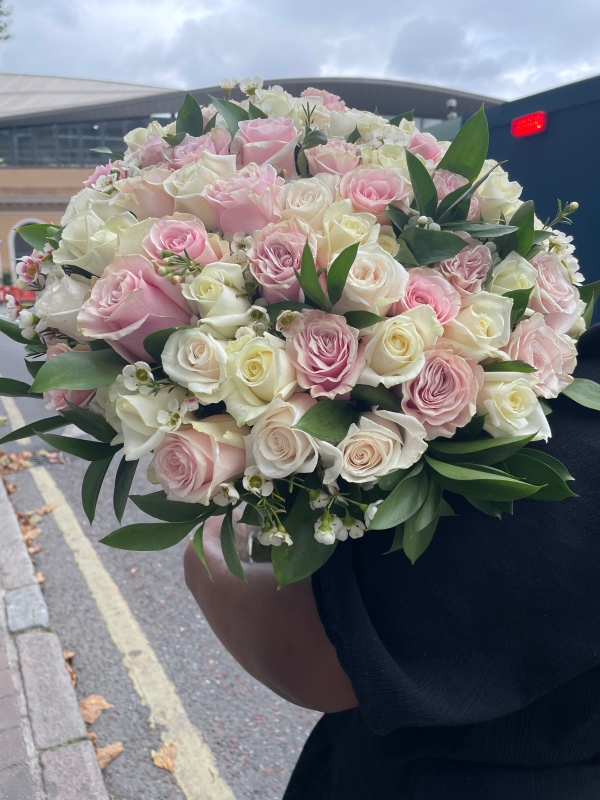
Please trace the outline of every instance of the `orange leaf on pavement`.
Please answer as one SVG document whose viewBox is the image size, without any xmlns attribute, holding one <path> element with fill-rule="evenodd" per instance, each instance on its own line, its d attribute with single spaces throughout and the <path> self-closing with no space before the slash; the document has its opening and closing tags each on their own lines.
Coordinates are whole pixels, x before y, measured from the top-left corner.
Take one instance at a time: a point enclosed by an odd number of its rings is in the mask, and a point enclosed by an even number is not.
<svg viewBox="0 0 600 800">
<path fill-rule="evenodd" d="M 163 769 L 172 773 L 174 769 L 178 745 L 175 741 L 171 743 L 164 743 L 159 751 L 151 750 L 151 757 L 154 764 L 159 768 Z"/>
<path fill-rule="evenodd" d="M 79 709 L 84 722 L 88 724 L 93 724 L 100 716 L 103 710 L 111 709 L 115 707 L 109 703 L 101 695 L 91 695 L 79 702 Z"/>
</svg>

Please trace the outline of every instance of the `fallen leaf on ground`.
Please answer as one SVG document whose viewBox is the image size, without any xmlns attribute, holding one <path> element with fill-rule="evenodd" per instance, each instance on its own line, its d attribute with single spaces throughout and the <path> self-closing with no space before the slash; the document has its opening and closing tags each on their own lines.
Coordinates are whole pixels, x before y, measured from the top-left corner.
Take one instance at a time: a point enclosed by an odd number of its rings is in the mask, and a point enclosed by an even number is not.
<svg viewBox="0 0 600 800">
<path fill-rule="evenodd" d="M 11 483 L 6 485 L 5 487 L 8 494 L 12 494 L 16 492 L 17 488 L 16 484 Z"/>
<path fill-rule="evenodd" d="M 93 724 L 100 716 L 103 710 L 111 709 L 115 707 L 109 703 L 101 695 L 91 695 L 78 702 L 79 709 L 84 722 L 88 724 Z"/>
<path fill-rule="evenodd" d="M 72 666 L 71 662 L 75 655 L 75 652 L 67 649 L 63 649 L 62 653 L 66 668 L 69 674 L 72 686 L 75 687 L 77 682 L 77 677 L 75 672 Z"/>
<path fill-rule="evenodd" d="M 96 748 L 96 756 L 100 769 L 103 770 L 125 750 L 121 741 L 100 748 Z"/>
<path fill-rule="evenodd" d="M 171 743 L 164 743 L 159 751 L 151 750 L 151 758 L 155 766 L 172 773 L 174 769 L 178 745 L 175 741 Z"/>
<path fill-rule="evenodd" d="M 0 452 L 0 472 L 3 476 L 27 469 L 31 466 L 31 464 L 28 459 L 31 458 L 32 453 L 29 451 L 23 451 L 16 453 L 7 454 L 1 451 Z"/>
<path fill-rule="evenodd" d="M 38 544 L 39 545 L 29 546 L 28 548 L 28 552 L 30 555 L 34 555 L 42 551 L 43 547 L 42 546 Z"/>
<path fill-rule="evenodd" d="M 87 737 L 92 743 L 95 749 L 97 746 L 98 737 L 96 733 L 92 731 L 87 731 Z"/>
<path fill-rule="evenodd" d="M 42 572 L 38 570 L 35 575 L 36 581 L 37 579 L 38 584 L 43 584 L 45 581 L 45 577 L 44 577 Z"/>
<path fill-rule="evenodd" d="M 34 517 L 41 517 L 46 515 L 52 512 L 57 508 L 57 504 L 46 504 L 38 508 L 23 512 L 17 512 L 17 517 L 20 519 L 28 519 L 36 525 L 41 519 L 31 519 Z"/>
</svg>

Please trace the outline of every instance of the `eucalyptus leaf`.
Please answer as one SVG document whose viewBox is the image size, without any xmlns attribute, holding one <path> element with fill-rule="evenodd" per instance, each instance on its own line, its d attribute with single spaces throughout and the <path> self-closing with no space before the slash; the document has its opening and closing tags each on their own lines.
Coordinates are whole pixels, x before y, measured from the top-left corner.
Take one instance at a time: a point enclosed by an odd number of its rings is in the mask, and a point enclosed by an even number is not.
<svg viewBox="0 0 600 800">
<path fill-rule="evenodd" d="M 198 524 L 197 520 L 177 523 L 137 523 L 119 528 L 99 541 L 103 544 L 118 549 L 133 551 L 156 551 L 166 549 L 179 543 Z"/>
<path fill-rule="evenodd" d="M 358 422 L 359 415 L 351 402 L 325 398 L 309 408 L 296 424 L 294 428 L 301 430 L 315 437 L 332 443 L 336 443 L 344 439 L 351 424 Z"/>
<path fill-rule="evenodd" d="M 481 365 L 484 372 L 490 373 L 501 372 L 512 372 L 529 374 L 535 372 L 536 368 L 521 360 L 515 360 L 513 361 L 495 361 Z"/>
<path fill-rule="evenodd" d="M 401 402 L 392 392 L 381 384 L 376 387 L 361 384 L 357 384 L 351 391 L 351 396 L 366 403 L 370 406 L 379 406 L 381 410 L 403 413 Z"/>
<path fill-rule="evenodd" d="M 84 390 L 93 389 L 112 383 L 122 371 L 127 362 L 111 349 L 86 352 L 79 352 L 73 351 L 60 354 L 45 362 L 35 378 L 32 388 L 33 392 L 43 392 L 55 389 L 63 389 Z"/>
<path fill-rule="evenodd" d="M 91 461 L 86 471 L 83 479 L 81 492 L 82 496 L 82 507 L 91 525 L 94 521 L 98 498 L 108 469 L 111 463 L 114 453 L 103 460 L 99 460 Z"/>
<path fill-rule="evenodd" d="M 204 129 L 202 110 L 196 98 L 191 93 L 187 92 L 181 108 L 179 110 L 176 121 L 176 134 L 188 134 L 194 137 L 198 137 L 202 136 Z"/>
<path fill-rule="evenodd" d="M 239 122 L 249 119 L 249 113 L 241 107 L 227 100 L 220 98 L 216 98 L 209 95 L 211 101 L 217 110 L 223 117 L 232 136 L 235 136 L 238 130 Z"/>
<path fill-rule="evenodd" d="M 371 327 L 376 324 L 386 319 L 386 318 L 368 311 L 360 311 L 348 311 L 343 315 L 350 326 L 359 330 Z"/>
<path fill-rule="evenodd" d="M 370 525 L 368 530 L 383 530 L 395 527 L 408 519 L 420 509 L 426 499 L 428 488 L 428 480 L 421 461 L 417 466 L 400 482 L 380 505 Z"/>
<path fill-rule="evenodd" d="M 334 260 L 327 272 L 327 286 L 330 303 L 334 306 L 342 298 L 343 292 L 348 276 L 350 270 L 355 261 L 359 245 L 359 241 L 343 250 Z"/>
<path fill-rule="evenodd" d="M 36 435 L 55 449 L 75 456 L 84 460 L 93 461 L 101 461 L 113 456 L 122 446 L 113 447 L 109 444 L 78 439 L 43 432 L 36 428 L 34 430 Z"/>
<path fill-rule="evenodd" d="M 402 233 L 400 237 L 407 245 L 417 261 L 420 265 L 427 265 L 451 258 L 460 252 L 465 246 L 464 240 L 452 233 L 426 229 L 418 227 L 408 227 Z"/>
<path fill-rule="evenodd" d="M 13 431 L 0 439 L 0 445 L 13 441 L 36 435 L 35 431 L 40 430 L 44 432 L 54 430 L 67 425 L 68 421 L 61 415 L 41 419 Z"/>
<path fill-rule="evenodd" d="M 572 383 L 563 389 L 562 393 L 577 403 L 589 409 L 600 411 L 600 384 L 588 379 L 575 378 Z"/>
<path fill-rule="evenodd" d="M 405 150 L 405 154 L 409 171 L 411 183 L 414 193 L 419 213 L 427 217 L 433 217 L 436 211 L 438 204 L 438 197 L 436 187 L 428 171 L 420 159 L 408 150 Z"/>
<path fill-rule="evenodd" d="M 233 507 L 229 505 L 222 522 L 220 539 L 224 559 L 227 566 L 231 573 L 240 579 L 245 580 L 244 572 L 236 546 L 233 525 L 232 515 Z"/>
<path fill-rule="evenodd" d="M 469 118 L 461 128 L 443 157 L 437 168 L 460 174 L 471 182 L 477 179 L 486 160 L 489 144 L 489 129 L 483 106 Z"/>
<path fill-rule="evenodd" d="M 113 503 L 115 515 L 120 523 L 124 513 L 132 483 L 139 461 L 135 460 L 128 461 L 123 457 L 117 470 L 113 494 Z"/>
</svg>

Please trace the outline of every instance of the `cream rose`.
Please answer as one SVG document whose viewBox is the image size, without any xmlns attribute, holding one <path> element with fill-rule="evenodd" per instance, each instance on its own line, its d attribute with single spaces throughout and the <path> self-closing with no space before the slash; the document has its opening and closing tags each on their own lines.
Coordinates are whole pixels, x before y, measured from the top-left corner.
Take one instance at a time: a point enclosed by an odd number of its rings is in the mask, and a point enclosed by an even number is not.
<svg viewBox="0 0 600 800">
<path fill-rule="evenodd" d="M 136 224 L 136 219 L 129 211 L 109 217 L 105 222 L 92 210 L 90 209 L 77 215 L 64 227 L 59 246 L 53 253 L 52 257 L 55 264 L 77 266 L 96 276 L 101 277 L 105 269 L 112 261 L 115 255 L 119 233 Z"/>
<path fill-rule="evenodd" d="M 503 217 L 508 217 L 513 214 L 517 207 L 522 188 L 518 182 L 509 180 L 508 173 L 501 167 L 497 166 L 475 192 L 475 196 L 478 200 L 482 220 L 486 222 L 498 222 Z M 479 178 L 483 177 L 497 162 L 490 160 L 485 160 Z"/>
<path fill-rule="evenodd" d="M 160 217 L 172 215 L 174 208 L 173 198 L 165 191 L 164 183 L 171 174 L 171 170 L 159 167 L 150 167 L 141 171 L 139 175 L 115 182 L 118 193 L 112 197 L 112 202 L 118 207 L 131 212 L 140 221 L 150 217 Z"/>
<path fill-rule="evenodd" d="M 136 460 L 159 445 L 167 432 L 166 428 L 160 424 L 158 417 L 160 412 L 170 412 L 169 406 L 174 400 L 181 404 L 186 397 L 186 390 L 180 386 L 173 389 L 163 389 L 154 395 L 137 393 L 125 395 L 120 395 L 116 401 L 116 413 L 121 421 L 125 456 L 126 460 Z"/>
<path fill-rule="evenodd" d="M 333 202 L 332 192 L 324 182 L 316 178 L 298 180 L 287 184 L 284 188 L 284 201 L 283 219 L 295 217 L 305 222 L 316 232 L 321 232 L 323 228 L 323 216 Z"/>
<path fill-rule="evenodd" d="M 245 293 L 245 282 L 240 264 L 220 263 L 207 265 L 200 274 L 188 278 L 182 286 L 182 292 L 191 307 L 209 327 L 204 328 L 210 332 L 214 330 L 224 338 L 233 338 L 237 329 L 249 323 L 247 313 L 251 307 L 251 303 Z"/>
<path fill-rule="evenodd" d="M 425 351 L 432 348 L 444 331 L 431 307 L 422 305 L 379 323 L 368 330 L 364 337 L 366 365 L 357 383 L 376 386 L 382 383 L 388 388 L 397 385 L 413 378 L 420 372 L 425 363 Z"/>
<path fill-rule="evenodd" d="M 403 297 L 408 280 L 408 274 L 404 267 L 377 243 L 370 243 L 359 248 L 354 262 L 349 272 L 342 297 L 333 310 L 337 313 L 343 314 L 351 310 L 366 310 L 384 316 L 392 305 Z"/>
<path fill-rule="evenodd" d="M 217 180 L 235 174 L 236 170 L 236 155 L 216 155 L 205 151 L 201 160 L 188 164 L 171 174 L 165 182 L 164 189 L 174 200 L 174 211 L 192 214 L 202 220 L 208 230 L 213 230 L 218 227 L 218 218 L 214 210 L 206 198 L 201 196 L 202 191 Z"/>
<path fill-rule="evenodd" d="M 484 429 L 494 437 L 521 436 L 536 434 L 535 440 L 547 440 L 551 435 L 550 427 L 535 392 L 537 378 L 530 374 L 503 372 L 484 373 L 484 381 L 477 398 L 477 410 L 480 415 L 486 414 Z"/>
<path fill-rule="evenodd" d="M 496 294 L 504 294 L 509 291 L 519 290 L 533 288 L 537 288 L 537 271 L 528 261 L 517 253 L 513 251 L 502 261 L 495 266 L 491 272 L 491 279 L 487 288 L 489 292 Z"/>
<path fill-rule="evenodd" d="M 227 375 L 230 382 L 230 392 L 225 401 L 228 410 L 240 425 L 253 422 L 269 411 L 276 397 L 286 401 L 296 389 L 296 376 L 295 371 L 285 351 L 285 341 L 266 333 L 264 337 L 245 336 L 230 342 L 227 347 Z"/>
<path fill-rule="evenodd" d="M 76 216 L 91 210 L 100 218 L 105 221 L 111 217 L 122 213 L 122 209 L 114 206 L 111 202 L 110 197 L 102 192 L 86 187 L 72 197 L 62 218 L 60 224 L 64 227 L 70 223 Z"/>
<path fill-rule="evenodd" d="M 162 353 L 162 362 L 164 371 L 173 381 L 189 389 L 204 405 L 220 402 L 225 396 L 224 386 L 226 379 L 226 341 L 218 340 L 196 328 L 176 331 L 168 338 Z"/>
<path fill-rule="evenodd" d="M 374 215 L 366 213 L 354 213 L 352 202 L 348 200 L 343 200 L 332 204 L 323 217 L 323 230 L 327 245 L 330 259 L 349 246 L 358 242 L 362 245 L 378 241 L 380 227 Z"/>
<path fill-rule="evenodd" d="M 511 298 L 485 292 L 482 292 L 462 298 L 462 308 L 455 319 L 451 320 L 445 325 L 443 340 L 451 345 L 463 357 L 479 361 L 488 357 L 493 357 L 508 360 L 507 355 L 499 350 L 508 344 L 511 328 L 510 319 L 513 302 Z"/>
<path fill-rule="evenodd" d="M 393 170 L 403 177 L 409 180 L 410 176 L 407 164 L 406 153 L 406 148 L 399 144 L 384 144 L 380 148 L 364 147 L 361 150 L 361 157 L 365 165 L 369 166 L 371 165 Z M 411 198 L 407 198 L 409 202 Z"/>
<path fill-rule="evenodd" d="M 79 332 L 77 318 L 82 306 L 90 296 L 90 281 L 77 275 L 70 276 L 65 274 L 61 267 L 55 266 L 48 277 L 45 287 L 38 297 L 33 310 L 39 319 L 36 330 L 39 334 L 48 328 L 54 328 L 66 335 L 78 341 L 86 340 Z"/>
</svg>

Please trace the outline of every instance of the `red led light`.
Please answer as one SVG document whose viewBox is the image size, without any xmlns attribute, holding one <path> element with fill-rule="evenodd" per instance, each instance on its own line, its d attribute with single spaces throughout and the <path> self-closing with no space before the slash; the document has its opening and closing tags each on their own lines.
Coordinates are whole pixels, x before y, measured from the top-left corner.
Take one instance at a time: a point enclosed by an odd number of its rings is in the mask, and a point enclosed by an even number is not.
<svg viewBox="0 0 600 800">
<path fill-rule="evenodd" d="M 546 129 L 547 121 L 547 113 L 544 111 L 538 111 L 513 119 L 511 123 L 511 131 L 512 135 L 518 138 L 525 137 L 540 133 Z"/>
</svg>

